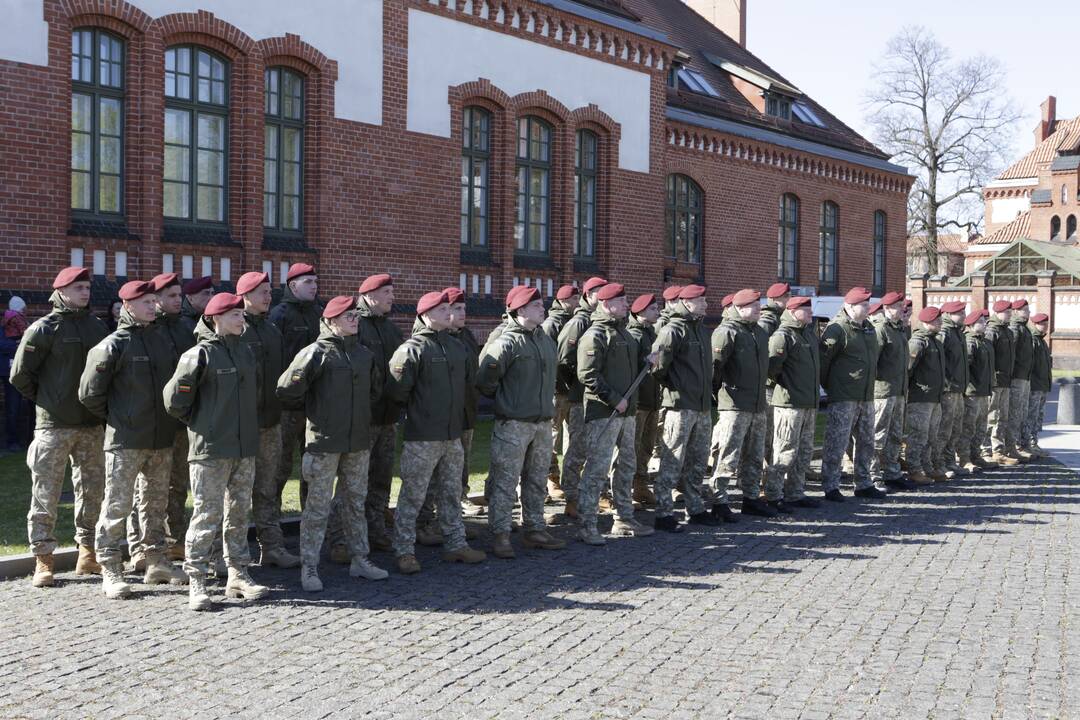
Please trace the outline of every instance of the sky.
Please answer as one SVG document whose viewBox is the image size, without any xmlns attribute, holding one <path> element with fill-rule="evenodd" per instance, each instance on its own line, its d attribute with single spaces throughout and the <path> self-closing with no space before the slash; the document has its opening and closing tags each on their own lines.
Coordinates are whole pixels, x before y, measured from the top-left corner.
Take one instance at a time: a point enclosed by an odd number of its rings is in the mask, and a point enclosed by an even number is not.
<svg viewBox="0 0 1080 720">
<path fill-rule="evenodd" d="M 1017 157 L 1034 145 L 1033 130 L 1039 116 L 1039 105 L 1049 95 L 1057 96 L 1057 118 L 1070 118 L 1080 114 L 1080 89 L 1073 72 L 1076 45 L 1071 40 L 1074 29 L 1080 25 L 1080 2 L 1055 3 L 1034 21 L 1028 13 L 1038 5 L 994 0 L 909 0 L 899 3 L 876 0 L 748 0 L 747 48 L 859 133 L 869 137 L 863 104 L 871 79 L 873 62 L 880 58 L 889 39 L 907 23 L 927 26 L 957 57 L 968 57 L 983 53 L 999 58 L 1007 72 L 1002 90 L 1016 101 L 1025 117 L 1018 123 L 1010 156 Z"/>
</svg>

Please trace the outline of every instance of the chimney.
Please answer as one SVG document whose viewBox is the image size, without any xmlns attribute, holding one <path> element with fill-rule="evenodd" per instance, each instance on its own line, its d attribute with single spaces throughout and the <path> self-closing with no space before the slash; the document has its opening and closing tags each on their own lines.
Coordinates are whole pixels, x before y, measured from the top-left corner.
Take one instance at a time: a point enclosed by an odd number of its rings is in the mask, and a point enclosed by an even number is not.
<svg viewBox="0 0 1080 720">
<path fill-rule="evenodd" d="M 688 6 L 742 46 L 746 48 L 746 10 L 747 0 L 683 0 Z"/>
<path fill-rule="evenodd" d="M 1040 105 L 1041 111 L 1041 115 L 1039 123 L 1034 130 L 1036 146 L 1048 137 L 1054 132 L 1056 121 L 1056 100 L 1055 96 L 1048 96 L 1046 100 Z"/>
</svg>

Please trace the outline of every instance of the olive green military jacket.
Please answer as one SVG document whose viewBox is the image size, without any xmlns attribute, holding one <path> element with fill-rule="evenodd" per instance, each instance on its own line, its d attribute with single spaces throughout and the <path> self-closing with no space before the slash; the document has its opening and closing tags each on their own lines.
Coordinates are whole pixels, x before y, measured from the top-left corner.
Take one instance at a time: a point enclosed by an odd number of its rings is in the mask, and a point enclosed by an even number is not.
<svg viewBox="0 0 1080 720">
<path fill-rule="evenodd" d="M 196 327 L 197 344 L 182 355 L 172 377 L 163 390 L 164 403 L 168 413 L 188 426 L 189 461 L 253 457 L 257 455 L 259 446 L 259 432 L 257 419 L 258 391 L 257 362 L 249 347 L 237 336 L 218 336 L 209 321 L 204 316 Z"/>
<path fill-rule="evenodd" d="M 284 358 L 285 363 L 291 362 L 301 350 L 317 340 L 320 334 L 322 307 L 317 301 L 302 301 L 295 297 L 290 288 L 286 285 L 281 302 L 272 308 L 269 314 L 269 319 L 278 329 L 282 337 Z"/>
<path fill-rule="evenodd" d="M 1015 338 L 1007 324 L 995 317 L 991 317 L 987 324 L 985 336 L 994 349 L 994 366 L 995 370 L 994 383 L 994 388 L 1006 388 L 1010 386 L 1013 374 L 1015 343 Z"/>
<path fill-rule="evenodd" d="M 526 330 L 515 318 L 505 322 L 503 331 L 496 340 L 485 345 L 480 360 L 475 385 L 483 395 L 494 398 L 494 414 L 497 419 L 537 422 L 550 420 L 554 415 L 554 400 L 557 366 L 557 352 L 555 342 L 543 329 Z"/>
<path fill-rule="evenodd" d="M 944 350 L 945 385 L 944 392 L 955 393 L 963 393 L 967 385 L 968 364 L 967 349 L 962 326 L 956 323 L 949 317 L 943 315 L 942 328 L 938 335 Z"/>
<path fill-rule="evenodd" d="M 189 349 L 194 346 L 196 340 L 192 327 L 184 322 L 181 315 L 169 315 L 159 311 L 153 326 L 168 342 L 174 353 L 176 360 Z"/>
<path fill-rule="evenodd" d="M 1029 380 L 1032 368 L 1034 348 L 1032 333 L 1025 322 L 1012 321 L 1009 327 L 1014 339 L 1014 356 L 1012 379 Z"/>
<path fill-rule="evenodd" d="M 883 314 L 874 316 L 872 323 L 879 349 L 874 386 L 874 399 L 884 399 L 897 396 L 904 397 L 908 391 L 909 339 L 906 335 L 901 321 L 890 322 Z"/>
<path fill-rule="evenodd" d="M 769 367 L 769 335 L 759 324 L 738 319 L 724 321 L 713 331 L 711 339 L 713 366 L 713 383 L 717 393 L 717 406 L 719 410 L 734 410 L 750 412 L 764 412 L 767 406 L 765 390 Z"/>
<path fill-rule="evenodd" d="M 258 422 L 260 428 L 270 428 L 280 424 L 283 406 L 276 391 L 276 384 L 284 368 L 284 349 L 282 336 L 276 325 L 267 319 L 267 315 L 255 315 L 245 312 L 246 328 L 240 339 L 249 347 L 257 362 L 259 379 L 258 398 Z M 304 406 L 301 404 L 291 409 L 299 409 Z"/>
<path fill-rule="evenodd" d="M 369 450 L 371 446 L 371 407 L 380 397 L 384 384 L 383 371 L 375 362 L 374 354 L 360 343 L 357 336 L 339 337 L 324 320 L 319 340 L 301 350 L 276 381 L 276 393 L 284 402 L 303 406 L 306 418 L 305 451 L 320 453 L 350 453 Z"/>
<path fill-rule="evenodd" d="M 562 329 L 573 315 L 573 309 L 564 307 L 560 301 L 556 300 L 549 309 L 548 314 L 541 326 L 542 331 L 544 332 L 557 344 Z"/>
<path fill-rule="evenodd" d="M 106 421 L 104 450 L 137 449 L 157 450 L 172 447 L 180 424 L 165 411 L 162 392 L 176 365 L 176 359 L 166 338 L 151 326 L 138 324 L 126 310 L 122 310 L 117 329 L 90 350 L 79 385 L 78 395 L 81 402 L 93 415 Z"/>
<path fill-rule="evenodd" d="M 658 410 L 660 406 L 660 386 L 650 372 L 637 388 L 637 404 L 638 410 Z M 640 347 L 645 349 L 648 354 L 655 343 L 656 335 L 654 327 L 646 324 L 632 316 L 627 324 L 627 330 L 638 342 Z"/>
<path fill-rule="evenodd" d="M 1048 345 L 1045 340 L 1045 334 L 1036 329 L 1031 332 L 1033 345 L 1033 356 L 1030 377 L 1031 391 L 1049 392 L 1051 387 L 1052 365 L 1052 357 Z"/>
<path fill-rule="evenodd" d="M 775 381 L 771 401 L 772 406 L 795 408 L 817 408 L 819 404 L 819 388 L 820 366 L 818 339 L 812 325 L 802 326 L 789 311 L 784 311 L 778 328 L 769 339 L 769 376 Z"/>
<path fill-rule="evenodd" d="M 359 341 L 373 353 L 387 383 L 390 381 L 389 368 L 390 359 L 404 341 L 403 333 L 387 315 L 375 315 L 364 299 L 360 298 L 357 303 L 357 310 L 360 316 L 358 331 Z M 384 387 L 381 397 L 372 407 L 372 421 L 374 425 L 383 426 L 396 423 L 400 415 L 400 408 L 390 395 L 388 389 Z"/>
<path fill-rule="evenodd" d="M 663 389 L 662 407 L 671 409 L 710 412 L 712 405 L 712 354 L 708 335 L 701 319 L 690 314 L 684 303 L 679 303 L 671 312 L 668 321 L 658 333 L 653 349 L 657 354 L 657 360 L 652 372 Z"/>
<path fill-rule="evenodd" d="M 578 345 L 577 371 L 579 380 L 584 387 L 584 415 L 586 422 L 610 417 L 646 363 L 650 350 L 640 345 L 634 336 L 629 333 L 624 320 L 617 320 L 602 309 L 597 309 L 592 316 L 592 323 Z M 627 407 L 622 417 L 635 417 L 637 409 L 637 390 L 627 398 Z"/>
<path fill-rule="evenodd" d="M 447 331 L 435 331 L 424 326 L 396 349 L 390 360 L 387 390 L 392 400 L 405 406 L 404 440 L 409 441 L 442 441 L 460 439 L 464 428 L 465 414 L 465 388 L 475 382 L 474 363 L 470 362 L 466 347 Z"/>
<path fill-rule="evenodd" d="M 919 328 L 913 332 L 912 338 L 909 342 L 910 370 L 909 403 L 940 403 L 946 382 L 944 349 L 936 334 L 924 328 Z"/>
<path fill-rule="evenodd" d="M 105 324 L 86 309 L 73 309 L 64 304 L 58 292 L 54 292 L 50 299 L 54 311 L 31 324 L 22 337 L 12 363 L 9 381 L 20 393 L 36 404 L 36 425 L 37 429 L 58 428 L 73 428 L 100 425 L 102 420 L 79 402 L 78 391 L 88 352 L 109 334 Z"/>
<path fill-rule="evenodd" d="M 977 334 L 972 328 L 966 328 L 965 333 L 968 362 L 968 380 L 965 390 L 965 395 L 971 397 L 990 397 L 994 386 L 995 370 L 994 364 L 995 358 L 993 345 L 981 334 Z"/>
<path fill-rule="evenodd" d="M 195 337 L 195 333 L 198 323 L 202 316 L 202 313 L 196 310 L 190 303 L 186 295 L 182 297 L 181 310 L 178 321 L 180 326 L 184 329 L 191 338 L 191 347 L 196 342 Z"/>
<path fill-rule="evenodd" d="M 561 330 L 558 339 L 558 366 L 557 389 L 560 394 L 566 394 L 571 403 L 583 402 L 584 388 L 579 380 L 577 371 L 578 343 L 591 324 L 591 318 L 593 311 L 587 304 L 583 296 L 577 309 Z"/>
<path fill-rule="evenodd" d="M 785 309 L 774 302 L 769 301 L 761 310 L 758 324 L 766 333 L 770 337 L 780 326 Z"/>
<path fill-rule="evenodd" d="M 828 396 L 830 402 L 845 401 L 865 402 L 874 400 L 878 358 L 878 345 L 874 327 L 868 321 L 856 325 L 842 308 L 828 325 L 820 339 L 821 373 L 821 384 Z"/>
</svg>

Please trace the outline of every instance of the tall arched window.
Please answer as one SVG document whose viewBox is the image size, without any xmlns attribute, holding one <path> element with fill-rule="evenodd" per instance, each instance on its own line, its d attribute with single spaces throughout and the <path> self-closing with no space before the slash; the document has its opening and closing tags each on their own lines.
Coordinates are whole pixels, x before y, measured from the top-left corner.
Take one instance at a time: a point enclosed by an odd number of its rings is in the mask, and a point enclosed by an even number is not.
<svg viewBox="0 0 1080 720">
<path fill-rule="evenodd" d="M 264 70 L 264 208 L 264 229 L 293 233 L 301 231 L 303 210 L 302 191 L 304 147 L 304 78 L 288 68 L 275 67 Z"/>
<path fill-rule="evenodd" d="M 528 116 L 518 119 L 517 170 L 517 210 L 515 228 L 516 249 L 519 253 L 544 254 L 549 253 L 551 149 L 552 127 L 538 117 Z"/>
<path fill-rule="evenodd" d="M 838 240 L 839 210 L 837 205 L 829 200 L 821 205 L 821 218 L 819 234 L 819 284 L 822 288 L 836 290 L 838 282 Z"/>
<path fill-rule="evenodd" d="M 1050 227 L 1050 240 L 1055 241 L 1060 240 L 1061 228 L 1061 222 L 1060 217 L 1056 215 L 1052 217 Z"/>
<path fill-rule="evenodd" d="M 491 119 L 490 113 L 479 107 L 465 107 L 462 116 L 462 141 L 460 223 L 460 241 L 462 246 L 483 248 L 487 246 L 488 189 Z"/>
<path fill-rule="evenodd" d="M 1069 215 L 1066 222 L 1066 240 L 1073 241 L 1076 239 L 1077 219 L 1075 215 Z"/>
<path fill-rule="evenodd" d="M 668 176 L 666 231 L 666 255 L 681 262 L 696 263 L 701 261 L 702 214 L 703 210 L 703 194 L 701 188 L 690 178 L 684 175 L 674 174 Z"/>
<path fill-rule="evenodd" d="M 878 295 L 883 294 L 885 289 L 885 261 L 887 216 L 885 212 L 879 210 L 874 213 L 873 250 L 873 292 Z"/>
<path fill-rule="evenodd" d="M 787 193 L 780 197 L 778 242 L 777 251 L 777 276 L 779 280 L 790 283 L 798 283 L 797 272 L 799 203 L 798 198 L 793 194 Z"/>
<path fill-rule="evenodd" d="M 598 138 L 596 134 L 587 130 L 579 130 L 576 135 L 575 154 L 575 212 L 574 235 L 574 256 L 584 258 L 595 258 L 596 199 Z"/>
<path fill-rule="evenodd" d="M 121 39 L 96 28 L 81 28 L 72 31 L 71 68 L 72 91 L 71 110 L 71 209 L 84 213 L 121 214 L 123 206 L 123 110 L 124 88 L 124 44 Z"/>
<path fill-rule="evenodd" d="M 167 49 L 165 55 L 165 150 L 163 204 L 164 216 L 171 221 L 185 221 L 195 223 L 224 223 L 226 216 L 227 155 L 228 87 L 228 63 L 205 48 L 194 46 L 175 46 Z"/>
</svg>

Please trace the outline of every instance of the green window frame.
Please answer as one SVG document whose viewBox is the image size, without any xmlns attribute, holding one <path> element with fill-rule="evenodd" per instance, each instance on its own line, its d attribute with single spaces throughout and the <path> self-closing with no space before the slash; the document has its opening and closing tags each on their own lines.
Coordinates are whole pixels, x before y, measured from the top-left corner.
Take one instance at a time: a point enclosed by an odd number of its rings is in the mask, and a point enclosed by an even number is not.
<svg viewBox="0 0 1080 720">
<path fill-rule="evenodd" d="M 288 233 L 301 233 L 303 228 L 303 172 L 305 116 L 304 98 L 305 80 L 299 73 L 284 67 L 271 67 L 264 70 L 264 160 L 263 229 Z"/>
<path fill-rule="evenodd" d="M 884 294 L 885 286 L 887 217 L 885 211 L 877 210 L 874 214 L 873 255 L 873 292 L 878 295 Z"/>
<path fill-rule="evenodd" d="M 517 166 L 517 196 L 516 219 L 514 231 L 516 253 L 520 254 L 547 255 L 550 250 L 550 197 L 552 142 L 552 126 L 534 115 L 518 119 Z"/>
<path fill-rule="evenodd" d="M 485 248 L 488 243 L 488 191 L 490 152 L 491 113 L 481 107 L 469 106 L 462 110 L 462 146 L 460 192 L 460 243 L 462 247 Z"/>
<path fill-rule="evenodd" d="M 785 193 L 780 197 L 779 208 L 779 223 L 777 253 L 777 274 L 778 280 L 794 284 L 798 283 L 798 240 L 799 200 L 797 196 L 791 193 Z"/>
<path fill-rule="evenodd" d="M 824 201 L 821 207 L 821 221 L 819 231 L 819 289 L 834 290 L 838 287 L 838 247 L 839 225 L 839 208 L 837 204 L 831 201 Z"/>
<path fill-rule="evenodd" d="M 667 192 L 666 242 L 665 255 L 679 262 L 700 263 L 701 258 L 703 219 L 703 193 L 700 187 L 693 179 L 681 174 L 668 175 Z"/>
<path fill-rule="evenodd" d="M 596 258 L 596 199 L 599 138 L 594 132 L 582 129 L 576 133 L 574 190 L 575 216 L 573 244 L 573 255 L 579 258 Z"/>
<path fill-rule="evenodd" d="M 165 53 L 165 101 L 163 214 L 170 223 L 224 225 L 228 214 L 228 164 L 229 64 L 226 59 L 207 49 L 196 45 L 170 46 Z"/>
<path fill-rule="evenodd" d="M 70 206 L 73 211 L 83 214 L 122 216 L 124 196 L 123 177 L 125 40 L 98 28 L 75 28 L 71 35 L 71 188 Z"/>
</svg>

